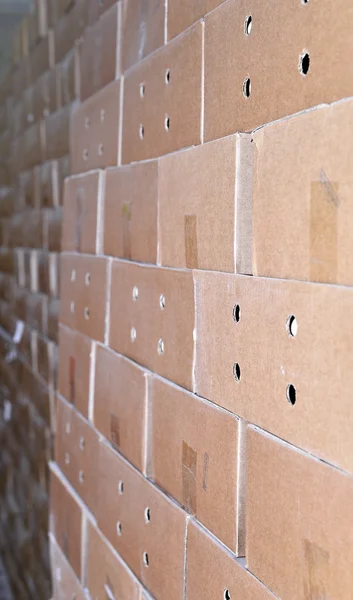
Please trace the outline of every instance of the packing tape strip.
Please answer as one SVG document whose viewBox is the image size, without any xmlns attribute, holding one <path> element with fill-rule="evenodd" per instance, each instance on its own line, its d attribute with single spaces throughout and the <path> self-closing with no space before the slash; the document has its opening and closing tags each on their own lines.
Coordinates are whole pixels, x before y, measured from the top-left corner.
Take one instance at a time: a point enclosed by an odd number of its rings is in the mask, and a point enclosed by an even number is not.
<svg viewBox="0 0 353 600">
<path fill-rule="evenodd" d="M 337 233 L 339 201 L 338 192 L 338 183 L 330 181 L 322 168 L 320 175 L 320 181 L 311 181 L 310 209 L 310 280 L 315 282 L 332 283 L 337 283 Z"/>
<path fill-rule="evenodd" d="M 198 252 L 197 229 L 197 218 L 195 214 L 190 215 L 184 215 L 184 229 L 185 251 L 185 255 L 186 267 L 190 269 L 198 269 Z"/>
<path fill-rule="evenodd" d="M 197 452 L 190 447 L 184 440 L 182 446 L 182 495 L 183 505 L 189 513 L 196 515 L 197 505 Z"/>
</svg>

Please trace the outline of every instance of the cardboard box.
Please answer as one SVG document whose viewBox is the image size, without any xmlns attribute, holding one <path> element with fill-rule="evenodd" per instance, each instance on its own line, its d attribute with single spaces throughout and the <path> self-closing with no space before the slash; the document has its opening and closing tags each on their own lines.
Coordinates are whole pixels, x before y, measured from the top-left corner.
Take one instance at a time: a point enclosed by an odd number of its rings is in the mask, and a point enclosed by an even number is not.
<svg viewBox="0 0 353 600">
<path fill-rule="evenodd" d="M 102 2 L 98 0 L 88 0 L 88 12 L 89 24 L 91 25 L 95 23 L 101 15 L 103 15 L 105 11 L 109 9 L 114 3 L 115 5 L 116 0 L 105 0 Z"/>
<path fill-rule="evenodd" d="M 284 3 L 262 2 L 254 6 L 234 0 L 229 0 L 205 17 L 205 139 L 210 140 L 238 131 L 251 131 L 257 127 L 308 108 L 352 96 L 351 76 L 352 68 L 350 58 L 352 43 L 350 34 L 352 16 L 345 2 L 334 6 L 327 1 L 324 10 L 317 10 L 317 6 L 311 2 L 296 2 L 289 6 Z M 332 25 L 337 20 L 338 10 L 342 26 L 339 36 Z M 280 57 L 280 63 L 274 69 L 274 57 Z M 287 31 L 286 37 L 277 34 L 281 31 Z M 337 82 L 337 73 L 344 73 L 345 77 L 339 77 Z"/>
<path fill-rule="evenodd" d="M 63 477 L 56 465 L 52 464 L 50 475 L 50 532 L 55 539 L 78 578 L 81 578 L 82 551 L 81 547 L 82 531 L 82 513 L 81 508 L 71 487 Z"/>
<path fill-rule="evenodd" d="M 105 310 L 107 294 L 108 260 L 102 257 L 92 257 L 75 254 L 62 253 L 61 258 L 61 299 L 60 322 L 98 341 L 104 342 L 105 326 Z"/>
<path fill-rule="evenodd" d="M 63 0 L 61 4 L 65 5 L 57 11 L 61 17 L 55 22 L 54 35 L 55 58 L 56 63 L 60 63 L 75 45 L 75 41 L 81 37 L 88 23 L 88 4 L 87 0 L 76 0 L 72 7 L 70 8 L 68 0 Z"/>
<path fill-rule="evenodd" d="M 60 18 L 64 16 L 68 12 L 75 6 L 75 0 L 47 0 L 48 22 L 48 26 L 52 28 Z"/>
<path fill-rule="evenodd" d="M 169 40 L 184 31 L 190 26 L 202 18 L 208 13 L 222 3 L 225 0 L 200 0 L 195 3 L 188 0 L 168 0 L 168 9 L 167 22 L 168 40 Z"/>
<path fill-rule="evenodd" d="M 31 168 L 40 163 L 41 163 L 45 155 L 46 149 L 46 144 L 44 136 L 43 123 L 41 122 L 37 122 L 28 127 L 24 133 L 24 140 L 23 138 L 24 146 L 24 168 L 27 169 Z"/>
<path fill-rule="evenodd" d="M 51 386 L 55 389 L 56 381 L 57 359 L 57 348 L 54 342 L 39 334 L 36 334 L 35 338 L 36 342 L 36 355 L 37 360 L 36 369 L 40 376 Z"/>
<path fill-rule="evenodd" d="M 158 486 L 163 489 L 213 533 L 228 547 L 239 556 L 244 552 L 244 512 L 243 499 L 244 491 L 243 442 L 242 425 L 238 418 L 208 402 L 172 384 L 153 376 L 149 381 L 149 414 L 151 435 L 149 439 L 150 465 L 149 475 Z"/>
<path fill-rule="evenodd" d="M 87 557 L 87 577 L 86 586 L 92 598 L 106 597 L 123 598 L 131 600 L 142 600 L 140 585 L 127 566 L 109 543 L 101 534 L 97 528 L 92 524 L 88 522 Z"/>
<path fill-rule="evenodd" d="M 56 207 L 61 204 L 59 169 L 59 165 L 58 161 L 46 161 L 40 165 L 38 180 L 39 178 L 38 193 L 38 205 L 44 208 Z"/>
<path fill-rule="evenodd" d="M 58 296 L 58 254 L 39 251 L 32 251 L 31 256 L 31 290 L 35 293 L 43 293 L 49 295 Z"/>
<path fill-rule="evenodd" d="M 100 529 L 121 556 L 154 597 L 174 600 L 182 598 L 184 585 L 185 538 L 187 514 L 170 500 L 136 471 L 116 452 L 102 442 L 100 446 L 100 463 L 97 520 Z"/>
<path fill-rule="evenodd" d="M 139 262 L 157 263 L 157 217 L 158 195 L 158 161 L 150 161 L 145 163 L 141 163 L 115 168 L 107 169 L 105 183 L 104 206 L 104 253 L 112 256 L 129 259 Z"/>
<path fill-rule="evenodd" d="M 195 272 L 196 292 L 196 393 L 211 400 L 253 423 L 345 470 L 353 473 L 353 449 L 349 424 L 352 418 L 351 395 L 352 358 L 348 350 L 351 337 L 352 307 L 352 288 L 300 282 L 201 272 Z M 333 307 L 328 320 L 327 315 L 328 307 Z"/>
<path fill-rule="evenodd" d="M 74 176 L 67 178 L 64 184 L 64 214 L 62 240 L 62 251 L 74 251 L 92 254 L 101 253 L 102 249 L 102 217 L 103 191 L 105 172 L 97 170 L 81 175 Z"/>
<path fill-rule="evenodd" d="M 147 397 L 148 373 L 127 358 L 97 344 L 96 351 L 94 386 L 94 416 L 93 420 L 95 427 L 140 471 L 146 474 L 147 420 Z"/>
<path fill-rule="evenodd" d="M 118 80 L 110 84 L 80 105 L 75 108 L 72 115 L 71 134 L 71 157 L 72 173 L 78 173 L 97 168 L 103 168 L 118 165 L 118 149 L 120 106 L 120 81 Z"/>
<path fill-rule="evenodd" d="M 55 66 L 55 59 L 54 38 L 53 33 L 50 29 L 47 36 L 40 40 L 33 48 L 29 55 L 30 80 L 33 85 L 41 75 Z"/>
<path fill-rule="evenodd" d="M 57 159 L 70 153 L 70 126 L 71 114 L 73 109 L 73 105 L 68 105 L 63 108 L 47 116 L 44 121 L 45 135 L 45 145 L 46 149 L 45 154 L 45 160 L 50 160 Z"/>
<path fill-rule="evenodd" d="M 251 272 L 251 190 L 246 179 L 247 174 L 251 172 L 251 137 L 244 135 L 237 135 L 162 157 L 159 164 L 159 202 L 158 237 L 159 263 L 166 266 L 227 271 Z"/>
<path fill-rule="evenodd" d="M 58 322 L 59 318 L 60 302 L 59 298 L 49 298 L 48 303 L 48 326 L 47 333 L 48 337 L 54 341 L 58 344 Z"/>
<path fill-rule="evenodd" d="M 55 111 L 59 108 L 58 99 L 58 73 L 57 68 L 53 68 L 41 75 L 34 83 L 31 88 L 32 92 L 31 111 L 30 118 L 36 121 L 42 119 Z"/>
<path fill-rule="evenodd" d="M 110 322 L 109 343 L 110 347 L 165 377 L 189 389 L 193 388 L 194 332 L 194 292 L 192 272 L 164 269 L 156 267 L 142 266 L 114 259 L 112 266 L 110 301 Z"/>
<path fill-rule="evenodd" d="M 58 389 L 59 393 L 76 407 L 87 419 L 89 414 L 90 380 L 91 369 L 94 370 L 94 351 L 92 341 L 79 333 L 60 324 L 59 327 L 59 356 Z"/>
<path fill-rule="evenodd" d="M 80 79 L 80 98 L 82 102 L 119 77 L 120 73 L 120 37 L 121 3 L 117 2 L 98 19 L 92 26 L 87 28 L 84 34 L 83 39 L 78 48 Z"/>
<path fill-rule="evenodd" d="M 199 23 L 166 46 L 157 51 L 151 56 L 125 74 L 124 83 L 124 103 L 122 149 L 122 164 L 160 156 L 185 147 L 199 144 L 201 140 L 202 69 L 202 50 L 203 24 Z"/>
<path fill-rule="evenodd" d="M 279 597 L 296 598 L 348 598 L 351 590 L 351 577 L 349 557 L 353 541 L 351 507 L 353 499 L 353 481 L 352 477 L 257 429 L 249 427 L 248 433 L 247 480 L 247 561 L 249 570 L 253 573 Z"/>
<path fill-rule="evenodd" d="M 63 107 L 74 102 L 79 96 L 79 91 L 78 86 L 79 86 L 78 63 L 78 51 L 76 45 L 66 56 L 60 65 L 57 66 L 58 88 L 58 108 Z"/>
<path fill-rule="evenodd" d="M 212 600 L 218 598 L 226 600 L 239 597 L 243 600 L 275 600 L 275 596 L 244 567 L 243 560 L 236 560 L 235 555 L 230 552 L 194 520 L 189 520 L 187 530 L 187 554 L 186 577 L 186 600 L 192 600 L 200 596 L 203 600 Z"/>
<path fill-rule="evenodd" d="M 122 70 L 124 72 L 138 62 L 165 44 L 165 20 L 166 8 L 165 3 L 158 0 L 153 0 L 146 3 L 145 0 L 134 0 L 133 2 L 127 1 L 123 3 L 122 44 Z"/>
<path fill-rule="evenodd" d="M 51 209 L 45 209 L 42 211 L 43 223 L 43 247 L 52 252 L 60 252 L 61 248 L 61 241 L 62 219 L 62 211 L 60 207 L 55 210 Z"/>
<path fill-rule="evenodd" d="M 68 562 L 52 536 L 49 537 L 50 556 L 52 572 L 53 600 L 66 600 L 69 598 L 74 598 L 77 600 L 86 600 L 86 595 L 78 580 Z"/>
<path fill-rule="evenodd" d="M 351 191 L 353 184 L 351 159 L 345 148 L 349 145 L 352 134 L 351 118 L 352 101 L 346 101 L 313 111 L 261 129 L 253 134 L 254 164 L 253 179 L 253 273 L 257 275 L 353 285 L 353 268 L 351 232 L 349 225 L 353 208 L 351 201 Z"/>
<path fill-rule="evenodd" d="M 99 483 L 99 442 L 97 433 L 92 427 L 72 406 L 58 396 L 56 403 L 56 426 L 55 449 L 55 459 L 60 469 L 91 512 L 96 514 L 97 498 L 100 494 Z"/>
</svg>

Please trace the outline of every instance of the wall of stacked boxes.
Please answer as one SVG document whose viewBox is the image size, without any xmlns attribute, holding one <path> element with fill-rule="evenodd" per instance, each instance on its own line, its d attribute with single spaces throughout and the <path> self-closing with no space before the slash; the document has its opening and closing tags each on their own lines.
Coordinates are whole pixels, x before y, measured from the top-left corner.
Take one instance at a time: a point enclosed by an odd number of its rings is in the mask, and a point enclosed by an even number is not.
<svg viewBox="0 0 353 600">
<path fill-rule="evenodd" d="M 1 86 L 1 331 L 1 456 L 0 548 L 18 598 L 48 598 L 47 514 L 50 478 L 49 545 L 54 599 L 271 600 L 348 599 L 352 588 L 351 549 L 353 545 L 353 402 L 353 255 L 352 251 L 353 117 L 352 8 L 347 0 L 316 4 L 313 0 L 277 1 L 191 0 L 42 0 L 15 37 L 14 63 Z"/>
</svg>

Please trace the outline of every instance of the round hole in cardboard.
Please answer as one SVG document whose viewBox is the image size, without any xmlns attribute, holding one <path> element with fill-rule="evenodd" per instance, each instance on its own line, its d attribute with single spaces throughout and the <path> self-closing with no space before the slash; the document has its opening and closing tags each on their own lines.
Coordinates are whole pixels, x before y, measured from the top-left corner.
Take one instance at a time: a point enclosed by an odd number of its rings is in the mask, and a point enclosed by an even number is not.
<svg viewBox="0 0 353 600">
<path fill-rule="evenodd" d="M 143 555 L 143 560 L 145 567 L 149 567 L 149 557 L 147 552 L 144 552 Z"/>
<path fill-rule="evenodd" d="M 140 86 L 140 97 L 143 98 L 145 94 L 145 83 L 141 83 Z"/>
<path fill-rule="evenodd" d="M 293 405 L 296 403 L 296 389 L 293 384 L 288 384 L 286 392 L 287 399 L 290 404 Z"/>
<path fill-rule="evenodd" d="M 71 280 L 72 282 L 76 280 L 76 271 L 74 268 L 71 272 Z"/>
<path fill-rule="evenodd" d="M 139 128 L 139 136 L 142 141 L 144 138 L 144 126 L 141 124 Z"/>
<path fill-rule="evenodd" d="M 70 303 L 70 312 L 73 313 L 74 313 L 75 309 L 75 303 L 76 302 L 72 301 Z"/>
<path fill-rule="evenodd" d="M 80 439 L 80 443 L 79 443 L 81 451 L 82 450 L 84 450 L 85 446 L 85 440 L 83 436 L 81 436 Z"/>
<path fill-rule="evenodd" d="M 132 293 L 132 297 L 133 301 L 137 301 L 139 296 L 139 290 L 137 286 L 134 286 L 133 289 Z"/>
<path fill-rule="evenodd" d="M 169 131 L 170 127 L 170 119 L 168 115 L 166 115 L 165 118 L 165 127 L 166 131 Z"/>
<path fill-rule="evenodd" d="M 293 315 L 291 315 L 287 318 L 286 327 L 287 332 L 290 337 L 296 337 L 298 329 L 298 325 L 296 317 Z"/>
<path fill-rule="evenodd" d="M 131 330 L 130 335 L 132 343 L 133 342 L 136 340 L 137 333 L 135 327 L 132 327 Z"/>
<path fill-rule="evenodd" d="M 104 147 L 102 143 L 100 143 L 98 147 L 98 155 L 101 156 L 102 156 L 104 151 Z"/>
<path fill-rule="evenodd" d="M 233 368 L 233 374 L 235 381 L 239 382 L 241 377 L 241 373 L 239 364 L 238 363 L 234 363 Z"/>
<path fill-rule="evenodd" d="M 239 304 L 234 304 L 233 309 L 233 318 L 234 322 L 238 323 L 240 319 L 240 308 Z"/>
<path fill-rule="evenodd" d="M 84 482 L 84 474 L 83 470 L 80 470 L 79 473 L 79 482 L 82 483 Z"/>
<path fill-rule="evenodd" d="M 89 318 L 90 312 L 89 314 L 89 309 L 90 308 L 86 307 L 84 309 L 84 315 L 86 320 L 90 319 Z"/>
<path fill-rule="evenodd" d="M 170 81 L 170 77 L 171 73 L 170 69 L 168 68 L 165 73 L 165 81 L 166 85 L 168 85 Z"/>
<path fill-rule="evenodd" d="M 305 49 L 300 56 L 299 63 L 299 70 L 302 75 L 305 76 L 308 74 L 310 67 L 310 58 L 309 54 Z"/>
<path fill-rule="evenodd" d="M 231 600 L 231 595 L 228 589 L 225 589 L 224 592 L 223 596 L 224 600 Z"/>
<path fill-rule="evenodd" d="M 251 34 L 252 26 L 252 16 L 250 15 L 246 17 L 244 24 L 244 29 L 245 35 L 249 35 L 248 36 Z"/>
<path fill-rule="evenodd" d="M 160 306 L 161 310 L 164 310 L 166 302 L 165 296 L 166 295 L 162 294 L 160 296 Z"/>
<path fill-rule="evenodd" d="M 90 284 L 91 278 L 90 274 L 88 271 L 85 275 L 85 282 L 87 286 Z"/>
<path fill-rule="evenodd" d="M 161 337 L 158 341 L 157 347 L 157 351 L 159 355 L 163 355 L 164 353 L 165 348 L 164 346 L 164 342 L 162 338 Z"/>
<path fill-rule="evenodd" d="M 121 479 L 118 483 L 118 491 L 120 495 L 123 495 L 124 489 L 124 484 L 122 480 Z"/>
<path fill-rule="evenodd" d="M 122 526 L 120 521 L 118 521 L 116 527 L 118 537 L 119 536 L 123 535 L 122 534 Z"/>
<path fill-rule="evenodd" d="M 243 94 L 245 98 L 249 98 L 251 94 L 251 81 L 249 77 L 246 77 L 243 83 Z"/>
<path fill-rule="evenodd" d="M 83 152 L 83 159 L 86 160 L 88 159 L 88 149 L 84 149 Z"/>
<path fill-rule="evenodd" d="M 148 507 L 146 507 L 145 512 L 145 523 L 147 524 L 149 523 L 151 519 L 150 514 L 150 508 Z"/>
</svg>

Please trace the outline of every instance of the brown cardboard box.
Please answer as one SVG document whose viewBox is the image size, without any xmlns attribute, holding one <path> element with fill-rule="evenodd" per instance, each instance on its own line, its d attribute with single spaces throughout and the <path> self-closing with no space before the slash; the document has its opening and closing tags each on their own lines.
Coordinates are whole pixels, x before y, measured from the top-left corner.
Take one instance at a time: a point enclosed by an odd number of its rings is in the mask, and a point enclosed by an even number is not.
<svg viewBox="0 0 353 600">
<path fill-rule="evenodd" d="M 102 216 L 103 190 L 105 174 L 103 171 L 92 171 L 85 174 L 67 178 L 64 184 L 64 214 L 62 240 L 62 251 L 74 251 L 93 254 L 101 253 L 102 247 L 102 226 L 101 222 Z"/>
<path fill-rule="evenodd" d="M 238 418 L 210 403 L 176 386 L 153 376 L 149 382 L 149 415 L 151 436 L 149 442 L 150 455 L 148 460 L 151 464 L 149 474 L 153 480 L 213 533 L 227 546 L 238 555 L 244 551 L 243 542 L 244 538 L 243 497 L 244 490 L 242 457 L 243 449 L 241 424 Z"/>
<path fill-rule="evenodd" d="M 40 40 L 36 46 L 32 50 L 29 55 L 29 63 L 31 83 L 34 84 L 41 75 L 54 67 L 55 63 L 54 37 L 52 31 L 50 30 L 47 36 Z"/>
<path fill-rule="evenodd" d="M 108 260 L 102 257 L 91 257 L 75 254 L 62 253 L 61 258 L 61 302 L 60 321 L 69 327 L 76 329 L 91 338 L 103 342 L 105 331 L 105 311 L 107 291 Z"/>
<path fill-rule="evenodd" d="M 20 101 L 22 97 L 24 90 L 29 86 L 31 82 L 29 57 L 27 57 L 22 59 L 13 72 L 10 79 L 12 86 L 12 94 L 14 102 L 16 103 Z M 5 89 L 4 88 L 4 92 L 9 90 Z M 5 82 L 6 85 L 6 79 Z"/>
<path fill-rule="evenodd" d="M 101 598 L 105 597 L 124 598 L 131 600 L 142 600 L 141 595 L 141 588 L 136 579 L 126 565 L 108 542 L 94 525 L 88 522 L 87 557 L 87 577 L 86 586 L 92 598 Z"/>
<path fill-rule="evenodd" d="M 192 273 L 188 272 L 147 266 L 142 266 L 114 259 L 112 266 L 110 305 L 110 321 L 109 344 L 113 349 L 131 358 L 139 363 L 189 389 L 193 389 L 194 331 L 194 291 Z"/>
<path fill-rule="evenodd" d="M 148 373 L 126 358 L 97 344 L 96 351 L 94 386 L 94 425 L 128 460 L 142 472 L 146 473 L 147 417 L 147 399 Z"/>
<path fill-rule="evenodd" d="M 203 23 L 199 23 L 177 39 L 161 49 L 125 74 L 122 152 L 122 162 L 127 163 L 149 158 L 153 158 L 188 146 L 200 144 L 201 140 L 202 66 L 202 53 Z"/>
<path fill-rule="evenodd" d="M 70 127 L 71 113 L 73 109 L 73 105 L 68 105 L 63 108 L 47 116 L 44 121 L 45 133 L 45 144 L 46 146 L 45 159 L 50 160 L 57 159 L 70 153 Z"/>
<path fill-rule="evenodd" d="M 159 255 L 158 262 L 166 266 L 181 268 L 195 268 L 233 272 L 240 269 L 251 272 L 251 190 L 248 184 L 244 185 L 246 176 L 251 170 L 251 147 L 250 136 L 230 136 L 230 137 L 173 154 L 160 159 L 159 189 Z"/>
<path fill-rule="evenodd" d="M 71 129 L 71 156 L 72 172 L 77 173 L 97 168 L 104 168 L 108 166 L 114 166 L 118 164 L 118 147 L 120 108 L 120 81 L 118 80 L 110 84 L 73 110 Z"/>
<path fill-rule="evenodd" d="M 57 66 L 59 87 L 58 94 L 58 108 L 74 102 L 79 97 L 78 90 L 79 81 L 78 70 L 78 53 L 76 45 L 65 57 L 61 64 Z"/>
<path fill-rule="evenodd" d="M 261 129 L 253 134 L 254 166 L 253 205 L 253 272 L 257 275 L 353 285 L 353 273 L 352 242 L 350 225 L 353 208 L 351 193 L 353 186 L 353 166 L 350 162 L 350 153 L 346 150 L 350 144 L 353 133 L 351 119 L 353 102 L 349 100 L 316 110 Z"/>
<path fill-rule="evenodd" d="M 48 161 L 41 164 L 39 168 L 39 178 L 38 201 L 37 205 L 43 207 L 58 207 L 61 203 L 60 191 L 59 168 L 58 161 Z"/>
<path fill-rule="evenodd" d="M 51 535 L 49 540 L 50 550 L 50 555 L 52 574 L 53 596 L 52 600 L 67 600 L 70 598 L 75 598 L 75 600 L 86 600 L 86 595 L 76 576 L 59 547 L 56 543 L 54 538 Z"/>
<path fill-rule="evenodd" d="M 55 210 L 51 209 L 45 209 L 42 211 L 43 221 L 43 247 L 52 252 L 60 252 L 61 248 L 61 240 L 62 218 L 62 211 L 60 207 Z"/>
<path fill-rule="evenodd" d="M 94 369 L 94 351 L 91 340 L 83 335 L 60 324 L 59 327 L 59 358 L 58 389 L 59 393 L 67 400 L 76 406 L 77 410 L 83 414 L 87 419 L 89 415 L 89 403 L 90 377 L 91 369 Z"/>
<path fill-rule="evenodd" d="M 259 430 L 248 427 L 247 485 L 247 556 L 248 568 L 276 594 L 289 600 L 300 598 L 332 598 L 343 600 L 349 597 L 352 586 L 352 576 L 350 566 L 350 556 L 353 540 L 351 507 L 353 499 L 353 481 L 352 477 Z"/>
<path fill-rule="evenodd" d="M 43 133 L 43 122 L 37 122 L 28 127 L 24 133 L 24 168 L 27 169 L 32 167 L 42 162 L 45 155 L 45 139 Z"/>
<path fill-rule="evenodd" d="M 54 342 L 39 334 L 36 334 L 35 338 L 36 342 L 36 354 L 37 362 L 36 369 L 39 375 L 51 386 L 55 389 L 56 377 L 57 348 Z"/>
<path fill-rule="evenodd" d="M 54 35 L 55 57 L 56 63 L 60 63 L 73 48 L 76 40 L 78 40 L 82 35 L 86 27 L 88 20 L 88 4 L 87 0 L 76 0 L 70 10 L 68 0 L 63 0 L 63 10 L 59 7 L 60 18 L 55 22 Z"/>
<path fill-rule="evenodd" d="M 60 469 L 91 512 L 96 514 L 97 497 L 101 494 L 98 485 L 98 472 L 99 442 L 97 433 L 87 421 L 67 402 L 57 396 L 56 407 L 55 459 Z"/>
<path fill-rule="evenodd" d="M 51 498 L 50 507 L 50 531 L 63 552 L 78 578 L 81 578 L 81 566 L 82 562 L 81 553 L 82 523 L 82 515 L 81 508 L 70 485 L 64 479 L 56 465 L 52 464 L 50 476 L 50 494 Z"/>
<path fill-rule="evenodd" d="M 154 0 L 147 2 L 144 0 L 125 0 L 123 3 L 122 46 L 122 70 L 125 71 L 163 45 L 165 41 L 165 25 L 166 3 L 159 0 Z"/>
<path fill-rule="evenodd" d="M 225 0 L 198 0 L 198 2 L 191 2 L 188 0 L 168 0 L 168 15 L 167 19 L 168 35 L 168 41 L 205 16 L 209 12 L 221 4 Z"/>
<path fill-rule="evenodd" d="M 205 600 L 223 599 L 228 600 L 237 597 L 242 600 L 275 600 L 275 596 L 244 568 L 243 561 L 236 560 L 235 555 L 231 553 L 195 521 L 190 520 L 188 524 L 187 539 L 186 599 L 193 600 L 199 597 Z"/>
<path fill-rule="evenodd" d="M 183 597 L 186 523 L 188 518 L 184 512 L 134 469 L 118 454 L 104 443 L 100 443 L 100 464 L 97 518 L 98 525 L 103 533 L 136 575 L 155 597 L 179 600 Z"/>
<path fill-rule="evenodd" d="M 339 5 L 325 2 L 325 10 L 317 10 L 317 6 L 311 2 L 277 3 L 270 0 L 253 5 L 247 1 L 227 0 L 205 18 L 205 139 L 210 140 L 238 131 L 250 131 L 261 125 L 311 107 L 352 96 L 352 65 L 350 59 L 352 44 L 350 33 L 352 24 L 352 14 L 348 5 L 342 0 Z M 331 24 L 336 23 L 339 15 L 340 36 Z M 274 68 L 274 56 L 280 60 Z M 285 30 L 287 35 L 278 35 Z"/>
<path fill-rule="evenodd" d="M 353 367 L 351 353 L 353 292 L 352 288 L 213 273 L 195 272 L 196 292 L 196 392 L 282 438 L 348 471 L 353 473 L 353 450 L 350 426 L 352 415 L 351 391 Z M 331 314 L 327 319 L 328 306 Z"/>
<path fill-rule="evenodd" d="M 58 95 L 57 68 L 53 68 L 40 76 L 34 83 L 31 89 L 32 90 L 31 113 L 31 117 L 35 121 L 42 119 L 49 114 L 56 111 L 58 107 Z"/>
<path fill-rule="evenodd" d="M 65 13 L 69 12 L 75 5 L 75 0 L 47 0 L 48 22 L 48 27 L 53 27 L 56 23 Z"/>
<path fill-rule="evenodd" d="M 82 102 L 119 77 L 120 73 L 120 15 L 121 3 L 117 2 L 98 19 L 96 23 L 86 29 L 82 42 L 79 46 L 80 93 L 80 98 Z"/>
<path fill-rule="evenodd" d="M 107 10 L 117 1 L 115 0 L 102 0 L 104 1 L 96 0 L 88 0 L 88 14 L 89 24 L 94 24 L 98 19 Z"/>
<path fill-rule="evenodd" d="M 110 255 L 140 262 L 157 263 L 157 217 L 158 195 L 158 161 L 149 161 L 149 162 L 108 169 L 106 175 L 104 205 L 104 253 Z"/>
<path fill-rule="evenodd" d="M 58 325 L 60 306 L 60 302 L 59 298 L 49 298 L 48 303 L 48 329 L 47 333 L 49 338 L 58 343 Z"/>
</svg>

